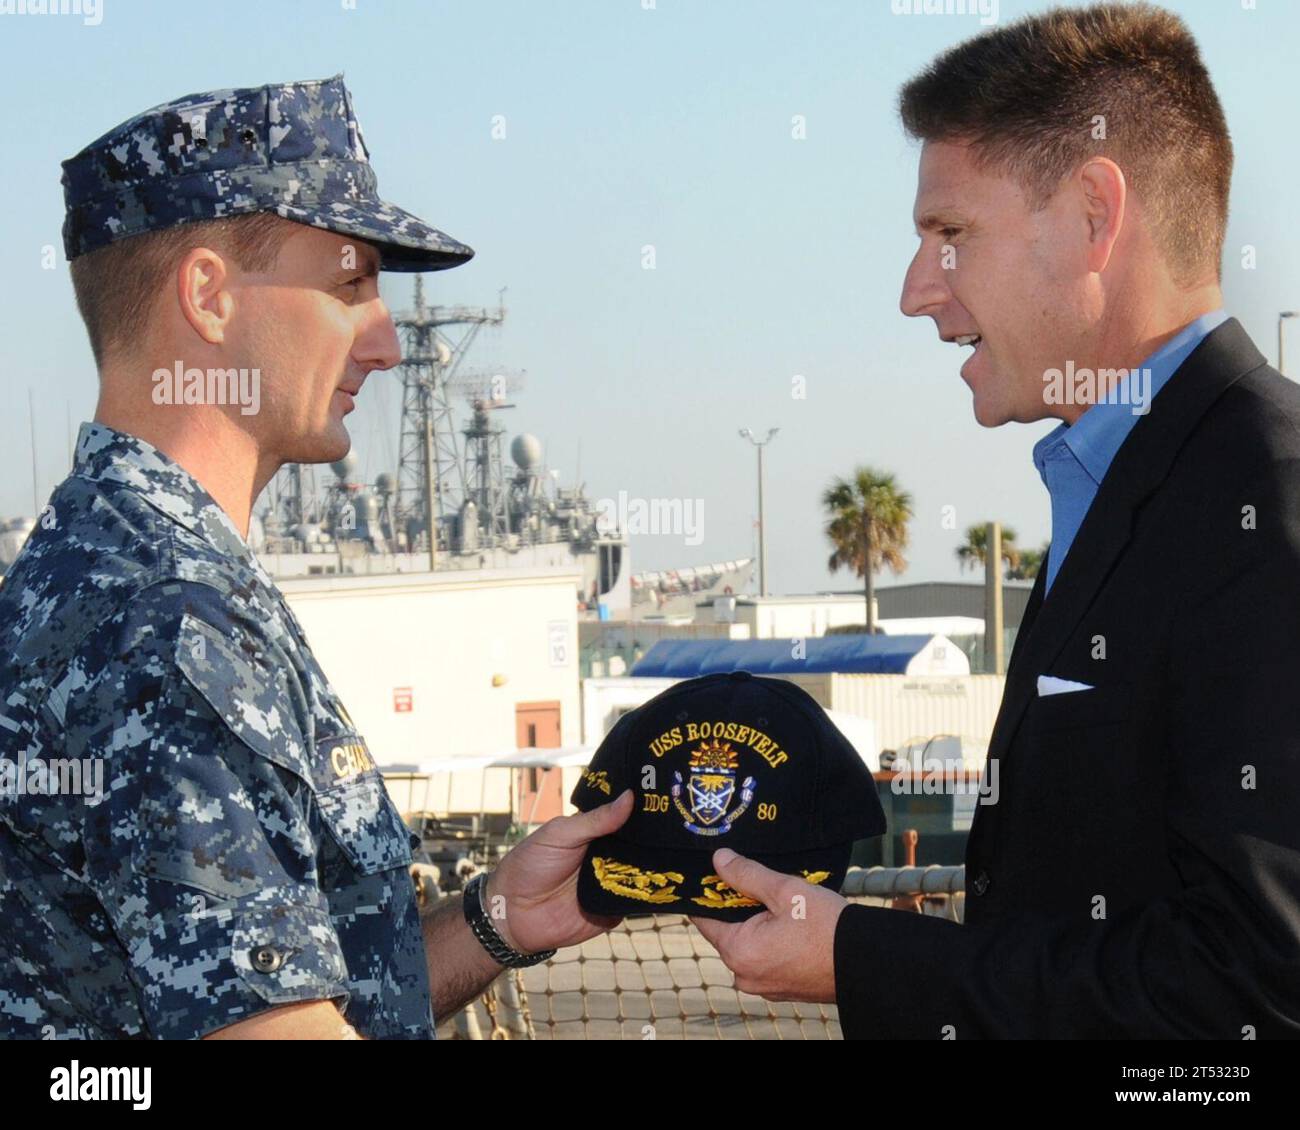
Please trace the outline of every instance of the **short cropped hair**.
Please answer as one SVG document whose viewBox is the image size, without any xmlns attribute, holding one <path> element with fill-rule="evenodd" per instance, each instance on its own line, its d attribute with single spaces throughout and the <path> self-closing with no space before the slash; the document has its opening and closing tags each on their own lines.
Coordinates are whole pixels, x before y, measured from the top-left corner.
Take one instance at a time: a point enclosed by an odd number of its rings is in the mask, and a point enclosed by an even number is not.
<svg viewBox="0 0 1300 1130">
<path fill-rule="evenodd" d="M 295 224 L 272 213 L 260 212 L 219 220 L 199 221 L 124 238 L 71 260 L 70 271 L 77 305 L 86 327 L 96 364 L 101 368 L 112 354 L 143 335 L 161 289 L 182 258 L 194 247 L 207 246 L 230 256 L 241 269 L 259 273 L 274 268 L 284 241 L 295 231 Z"/>
<path fill-rule="evenodd" d="M 1115 161 L 1150 218 L 1154 241 L 1179 285 L 1189 285 L 1210 273 L 1221 279 L 1223 245 L 1226 231 L 1233 151 L 1224 113 L 1194 38 L 1181 18 L 1153 5 L 1104 3 L 1082 8 L 1057 8 L 982 34 L 945 52 L 902 88 L 898 107 L 906 132 L 917 140 L 968 144 L 981 166 L 1018 180 L 1035 210 L 1044 207 L 1064 179 L 1091 157 L 1104 155 Z"/>
</svg>

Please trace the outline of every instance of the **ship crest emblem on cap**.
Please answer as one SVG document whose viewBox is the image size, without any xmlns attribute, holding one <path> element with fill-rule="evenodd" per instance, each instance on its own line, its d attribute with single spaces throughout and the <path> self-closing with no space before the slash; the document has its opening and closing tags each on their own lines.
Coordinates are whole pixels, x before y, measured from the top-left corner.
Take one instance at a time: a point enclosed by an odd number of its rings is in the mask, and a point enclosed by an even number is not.
<svg viewBox="0 0 1300 1130">
<path fill-rule="evenodd" d="M 749 775 L 742 781 L 740 802 L 733 810 L 728 808 L 735 796 L 739 764 L 737 755 L 729 743 L 716 740 L 701 743 L 692 753 L 689 765 L 689 779 L 684 782 L 680 771 L 674 773 L 675 782 L 671 790 L 674 803 L 688 831 L 698 835 L 713 836 L 726 834 L 751 805 L 755 789 L 755 778 Z M 684 793 L 690 798 L 689 810 L 683 800 Z"/>
</svg>

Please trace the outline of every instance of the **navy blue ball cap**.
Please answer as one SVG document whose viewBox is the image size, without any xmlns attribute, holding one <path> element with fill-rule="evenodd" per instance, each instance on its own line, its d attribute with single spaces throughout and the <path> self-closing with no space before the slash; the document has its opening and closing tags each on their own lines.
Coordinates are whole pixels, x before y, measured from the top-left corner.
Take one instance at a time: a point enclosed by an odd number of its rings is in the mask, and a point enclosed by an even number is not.
<svg viewBox="0 0 1300 1130">
<path fill-rule="evenodd" d="M 370 242 L 380 250 L 382 269 L 397 271 L 440 270 L 460 265 L 474 256 L 472 249 L 379 196 L 376 177 L 342 74 L 326 79 L 192 94 L 157 106 L 114 128 L 62 164 L 66 211 L 63 234 L 68 261 L 118 240 L 187 223 L 262 212 Z"/>
<path fill-rule="evenodd" d="M 624 917 L 668 912 L 739 921 L 763 910 L 763 905 L 726 885 L 716 873 L 711 855 L 724 846 L 774 869 L 837 892 L 847 871 L 854 842 L 883 834 L 887 824 L 871 773 L 859 755 L 813 698 L 791 682 L 738 671 L 681 681 L 619 719 L 594 754 L 570 800 L 581 811 L 591 810 L 632 788 L 636 797 L 632 814 L 617 832 L 589 844 L 577 881 L 579 904 L 591 914 Z"/>
</svg>

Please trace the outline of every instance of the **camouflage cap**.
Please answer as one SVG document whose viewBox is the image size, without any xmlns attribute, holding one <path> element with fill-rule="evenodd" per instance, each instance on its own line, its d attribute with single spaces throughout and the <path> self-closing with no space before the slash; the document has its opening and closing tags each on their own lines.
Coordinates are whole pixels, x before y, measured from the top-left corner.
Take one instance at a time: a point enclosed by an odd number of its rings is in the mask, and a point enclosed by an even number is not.
<svg viewBox="0 0 1300 1130">
<path fill-rule="evenodd" d="M 63 236 L 68 261 L 120 239 L 189 222 L 264 212 L 373 243 L 381 252 L 383 269 L 399 271 L 440 270 L 460 265 L 474 256 L 472 249 L 379 197 L 375 173 L 342 74 L 326 79 L 193 94 L 155 107 L 112 129 L 62 165 L 66 208 Z"/>
</svg>

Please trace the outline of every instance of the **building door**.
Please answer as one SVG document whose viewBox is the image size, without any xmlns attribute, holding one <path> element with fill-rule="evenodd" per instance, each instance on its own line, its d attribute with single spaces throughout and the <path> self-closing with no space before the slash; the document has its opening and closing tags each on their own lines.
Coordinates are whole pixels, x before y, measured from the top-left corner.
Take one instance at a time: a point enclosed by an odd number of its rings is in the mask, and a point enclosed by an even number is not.
<svg viewBox="0 0 1300 1130">
<path fill-rule="evenodd" d="M 558 768 L 527 768 L 515 771 L 516 820 L 522 825 L 537 825 L 563 813 L 562 771 Z M 516 705 L 517 748 L 558 748 L 561 744 L 561 705 L 557 702 L 521 703 Z"/>
</svg>

